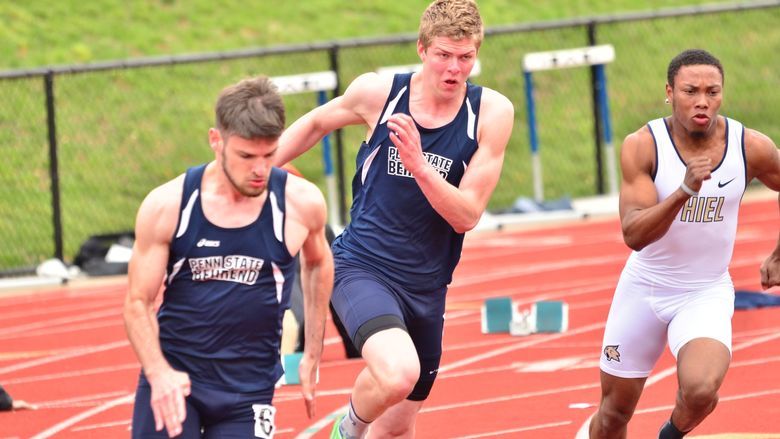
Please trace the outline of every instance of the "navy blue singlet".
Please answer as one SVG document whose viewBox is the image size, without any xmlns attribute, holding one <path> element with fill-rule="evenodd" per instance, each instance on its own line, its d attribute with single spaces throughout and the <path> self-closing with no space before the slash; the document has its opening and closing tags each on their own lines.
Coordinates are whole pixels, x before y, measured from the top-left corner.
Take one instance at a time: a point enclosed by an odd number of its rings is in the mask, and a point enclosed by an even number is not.
<svg viewBox="0 0 780 439">
<path fill-rule="evenodd" d="M 396 148 L 388 137 L 387 118 L 394 113 L 410 114 L 409 103 L 411 74 L 397 74 L 379 120 L 368 142 L 362 144 L 357 155 L 357 170 L 352 184 L 353 198 L 350 223 L 333 244 L 334 257 L 350 264 L 362 266 L 377 271 L 404 286 L 410 291 L 430 291 L 448 285 L 460 257 L 464 235 L 456 232 L 432 207 L 410 173 L 404 168 Z M 458 186 L 469 162 L 478 147 L 476 136 L 482 88 L 467 82 L 467 92 L 460 110 L 452 121 L 441 127 L 429 129 L 416 124 L 421 136 L 423 153 L 430 164 L 453 186 Z"/>
<path fill-rule="evenodd" d="M 284 240 L 286 171 L 273 167 L 268 183 L 268 195 L 257 220 L 246 226 L 235 228 L 223 228 L 208 222 L 202 210 L 200 188 L 205 164 L 188 170 L 185 177 L 179 224 L 170 248 L 165 291 L 158 317 L 162 350 L 174 367 L 188 372 L 192 381 L 211 387 L 239 392 L 252 392 L 272 389 L 283 371 L 280 361 L 280 341 L 283 313 L 289 306 L 291 289 L 295 273 L 294 258 L 289 253 Z"/>
</svg>

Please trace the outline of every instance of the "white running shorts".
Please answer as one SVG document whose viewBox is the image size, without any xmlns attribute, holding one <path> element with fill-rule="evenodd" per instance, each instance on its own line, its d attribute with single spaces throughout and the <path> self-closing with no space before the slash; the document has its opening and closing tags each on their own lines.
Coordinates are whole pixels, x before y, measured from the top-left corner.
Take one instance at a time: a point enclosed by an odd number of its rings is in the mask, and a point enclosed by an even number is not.
<svg viewBox="0 0 780 439">
<path fill-rule="evenodd" d="M 697 338 L 710 338 L 720 341 L 731 351 L 732 334 L 731 321 L 734 310 L 734 287 L 728 275 L 718 282 L 695 290 L 669 289 L 638 278 L 628 270 L 624 269 L 617 286 L 607 320 L 600 359 L 600 369 L 611 375 L 626 378 L 643 378 L 649 376 L 668 341 L 672 354 L 677 358 L 678 351 L 688 342 Z"/>
</svg>

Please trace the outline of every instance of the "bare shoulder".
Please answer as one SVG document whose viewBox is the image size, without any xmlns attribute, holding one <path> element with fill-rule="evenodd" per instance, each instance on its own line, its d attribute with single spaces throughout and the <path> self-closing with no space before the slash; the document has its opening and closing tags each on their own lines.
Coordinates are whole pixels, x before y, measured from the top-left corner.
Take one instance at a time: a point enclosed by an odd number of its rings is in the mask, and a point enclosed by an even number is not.
<svg viewBox="0 0 780 439">
<path fill-rule="evenodd" d="M 183 174 L 151 190 L 141 204 L 136 220 L 136 233 L 149 231 L 158 236 L 171 236 L 176 225 L 181 204 L 181 199 L 183 191 L 184 174 Z"/>
<path fill-rule="evenodd" d="M 633 132 L 625 136 L 623 143 L 623 148 L 638 148 L 643 149 L 650 148 L 654 149 L 655 145 L 655 141 L 651 132 L 647 125 L 644 125 Z"/>
<path fill-rule="evenodd" d="M 652 173 L 655 166 L 655 141 L 648 125 L 644 125 L 626 136 L 623 142 L 620 153 L 621 157 L 621 166 L 624 172 L 631 169 L 642 170 L 647 173 Z"/>
<path fill-rule="evenodd" d="M 381 75 L 375 72 L 366 72 L 356 77 L 350 84 L 346 90 L 359 90 L 365 94 L 373 93 L 380 94 L 384 89 L 384 95 L 386 96 L 392 85 L 393 79 L 393 75 Z"/>
<path fill-rule="evenodd" d="M 481 146 L 487 146 L 497 152 L 505 150 L 512 132 L 514 121 L 514 107 L 511 101 L 500 93 L 487 87 L 483 87 L 479 116 L 481 121 L 478 126 L 478 141 Z"/>
<path fill-rule="evenodd" d="M 153 189 L 145 198 L 142 204 L 142 208 L 145 206 L 164 209 L 171 209 L 175 200 L 177 205 L 173 207 L 176 211 L 183 192 L 184 174 L 183 174 Z"/>
<path fill-rule="evenodd" d="M 379 117 L 392 86 L 392 79 L 370 71 L 361 75 L 354 79 L 347 88 L 343 95 L 331 101 L 330 105 L 334 105 L 332 115 L 343 111 L 349 116 L 349 120 L 346 124 L 364 123 L 372 129 Z"/>
<path fill-rule="evenodd" d="M 745 158 L 747 163 L 749 181 L 757 177 L 768 186 L 776 190 L 780 187 L 780 153 L 772 139 L 757 130 L 745 128 L 744 135 Z"/>
<path fill-rule="evenodd" d="M 777 149 L 773 140 L 766 135 L 754 129 L 745 128 L 744 133 L 744 142 L 747 152 L 749 153 L 755 150 L 760 153 L 770 153 Z"/>
<path fill-rule="evenodd" d="M 311 182 L 305 179 L 292 174 L 288 174 L 286 189 L 286 203 L 288 206 L 288 213 L 298 218 L 311 229 L 321 227 L 326 222 L 326 205 L 324 197 L 319 188 Z"/>
<path fill-rule="evenodd" d="M 374 72 L 367 72 L 356 77 L 350 84 L 345 91 L 343 96 L 346 104 L 354 108 L 377 112 L 381 111 L 392 87 L 393 76 L 385 75 L 380 75 Z"/>
<path fill-rule="evenodd" d="M 744 133 L 744 143 L 746 160 L 750 168 L 763 168 L 777 163 L 777 159 L 778 151 L 776 146 L 772 139 L 757 130 L 745 128 Z"/>
<path fill-rule="evenodd" d="M 479 113 L 484 114 L 514 118 L 514 107 L 511 101 L 504 95 L 497 91 L 483 86 L 482 97 L 482 104 Z"/>
</svg>

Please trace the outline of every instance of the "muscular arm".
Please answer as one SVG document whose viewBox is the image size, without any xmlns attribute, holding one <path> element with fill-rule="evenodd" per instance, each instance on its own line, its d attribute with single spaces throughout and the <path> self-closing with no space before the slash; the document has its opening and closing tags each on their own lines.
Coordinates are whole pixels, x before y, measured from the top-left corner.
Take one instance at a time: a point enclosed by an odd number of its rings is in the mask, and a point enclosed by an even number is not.
<svg viewBox="0 0 780 439">
<path fill-rule="evenodd" d="M 775 191 L 780 191 L 780 153 L 772 140 L 764 134 L 754 130 L 745 129 L 745 147 L 748 165 L 748 177 L 749 181 L 756 178 L 769 188 Z"/>
<path fill-rule="evenodd" d="M 290 212 L 292 223 L 289 230 L 291 234 L 300 234 L 303 238 L 301 249 L 301 283 L 304 300 L 304 310 L 305 346 L 299 369 L 302 388 L 308 416 L 313 417 L 315 413 L 315 390 L 318 365 L 322 354 L 325 326 L 333 282 L 333 261 L 330 247 L 325 236 L 325 229 L 327 214 L 324 198 L 318 188 L 302 179 L 289 176 L 287 190 L 296 196 L 287 198 L 295 212 Z"/>
<path fill-rule="evenodd" d="M 284 131 L 279 140 L 279 149 L 274 160 L 276 166 L 280 166 L 294 159 L 310 149 L 326 135 L 331 132 L 349 125 L 364 124 L 369 125 L 369 135 L 383 106 L 390 89 L 391 82 L 382 79 L 373 73 L 367 73 L 360 76 L 353 81 L 342 95 L 312 110 L 294 122 Z"/>
<path fill-rule="evenodd" d="M 152 408 L 154 413 L 157 431 L 165 426 L 170 437 L 177 435 L 181 432 L 181 424 L 186 416 L 184 402 L 184 397 L 189 394 L 190 383 L 186 374 L 174 371 L 163 356 L 159 341 L 159 331 L 154 308 L 155 300 L 161 288 L 165 273 L 169 252 L 169 245 L 176 223 L 178 202 L 181 192 L 181 178 L 153 190 L 143 202 L 136 217 L 135 241 L 128 272 L 129 288 L 125 301 L 123 313 L 127 335 L 143 368 L 152 388 Z"/>
<path fill-rule="evenodd" d="M 644 127 L 638 131 L 626 137 L 621 149 L 621 159 L 622 181 L 620 193 L 619 209 L 624 240 L 629 247 L 638 251 L 662 237 L 669 229 L 681 207 L 686 203 L 691 196 L 679 188 L 664 200 L 658 201 L 658 195 L 651 174 L 654 167 L 655 148 L 653 140 L 648 128 Z M 709 178 L 710 170 L 710 160 L 704 157 L 690 159 L 684 181 L 686 185 L 696 191 L 700 189 L 703 180 Z"/>
<path fill-rule="evenodd" d="M 745 149 L 748 166 L 748 182 L 757 177 L 766 187 L 776 191 L 780 191 L 780 153 L 772 140 L 766 136 L 754 130 L 745 129 Z M 766 289 L 780 284 L 780 237 L 774 250 L 773 250 L 763 263 L 760 269 L 762 287 Z M 780 206 L 780 197 L 777 202 Z"/>
<path fill-rule="evenodd" d="M 404 166 L 413 174 L 417 183 L 432 206 L 458 233 L 463 233 L 475 227 L 486 207 L 490 197 L 497 184 L 502 169 L 505 150 L 512 130 L 514 115 L 513 107 L 510 101 L 495 91 L 485 88 L 483 92 L 479 131 L 477 135 L 479 147 L 473 156 L 458 187 L 452 186 L 424 159 L 420 142 L 420 137 L 413 120 L 409 116 L 401 114 L 393 115 L 388 121 L 388 128 L 398 136 L 391 134 L 390 139 L 398 148 Z"/>
</svg>

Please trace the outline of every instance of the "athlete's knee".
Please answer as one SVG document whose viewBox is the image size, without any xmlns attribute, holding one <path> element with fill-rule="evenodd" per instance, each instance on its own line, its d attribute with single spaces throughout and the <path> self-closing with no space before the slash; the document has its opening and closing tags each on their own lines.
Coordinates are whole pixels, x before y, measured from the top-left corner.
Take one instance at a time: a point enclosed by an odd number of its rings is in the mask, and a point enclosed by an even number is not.
<svg viewBox="0 0 780 439">
<path fill-rule="evenodd" d="M 389 369 L 391 372 L 376 378 L 388 401 L 396 402 L 401 401 L 407 397 L 412 391 L 419 378 L 420 370 L 418 362 L 408 360 L 399 362 Z"/>
<path fill-rule="evenodd" d="M 605 433 L 612 433 L 619 432 L 625 429 L 633 414 L 633 410 L 622 405 L 612 404 L 607 400 L 603 400 L 597 413 L 592 420 L 593 427 L 598 431 Z"/>
<path fill-rule="evenodd" d="M 363 347 L 363 354 L 373 379 L 385 403 L 392 405 L 405 399 L 412 391 L 420 376 L 420 361 L 414 344 L 406 331 L 402 328 L 393 327 L 377 332 L 367 339 Z M 380 322 L 376 318 L 373 322 Z"/>
<path fill-rule="evenodd" d="M 719 396 L 718 397 L 719 384 L 717 380 L 699 380 L 699 381 L 685 385 L 679 391 L 681 399 L 686 408 L 692 411 L 699 412 L 708 412 L 714 409 L 718 402 Z"/>
<path fill-rule="evenodd" d="M 416 355 L 411 354 L 407 355 L 398 354 L 400 355 L 367 356 L 367 360 L 371 375 L 376 387 L 375 389 L 387 405 L 391 405 L 401 401 L 410 394 L 419 378 L 420 370 L 419 361 Z"/>
</svg>

